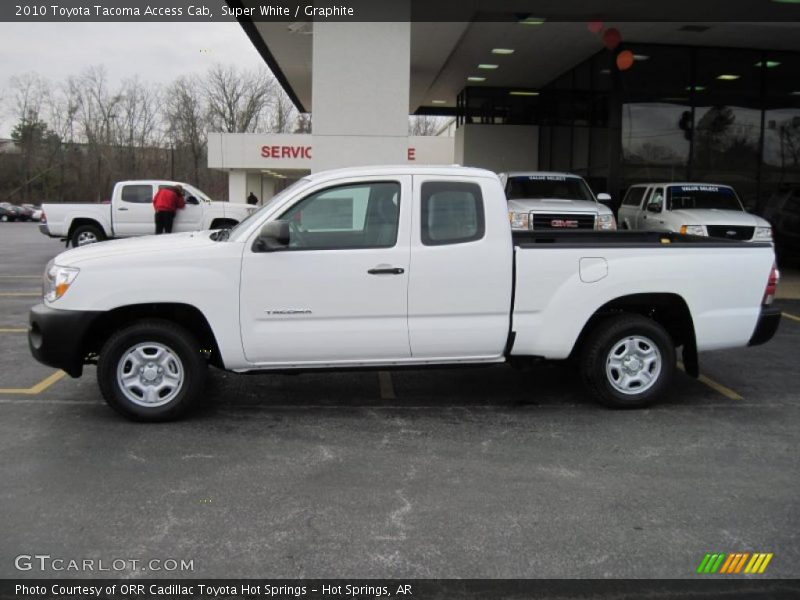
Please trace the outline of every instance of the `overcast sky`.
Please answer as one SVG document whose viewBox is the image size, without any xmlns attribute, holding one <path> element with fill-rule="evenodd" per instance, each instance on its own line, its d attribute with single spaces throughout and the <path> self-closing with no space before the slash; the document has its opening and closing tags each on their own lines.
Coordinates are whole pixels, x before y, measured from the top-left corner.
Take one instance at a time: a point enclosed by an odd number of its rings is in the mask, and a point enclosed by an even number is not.
<svg viewBox="0 0 800 600">
<path fill-rule="evenodd" d="M 143 81 L 165 83 L 182 74 L 205 71 L 207 67 L 217 62 L 234 64 L 250 69 L 265 64 L 237 23 L 13 23 L 2 22 L 0 28 L 0 94 L 6 95 L 9 78 L 27 72 L 35 72 L 53 81 L 62 81 L 70 75 L 77 75 L 90 65 L 105 65 L 112 86 L 125 79 L 137 76 Z M 0 137 L 8 137 L 13 126 L 3 106 L 0 116 Z"/>
</svg>

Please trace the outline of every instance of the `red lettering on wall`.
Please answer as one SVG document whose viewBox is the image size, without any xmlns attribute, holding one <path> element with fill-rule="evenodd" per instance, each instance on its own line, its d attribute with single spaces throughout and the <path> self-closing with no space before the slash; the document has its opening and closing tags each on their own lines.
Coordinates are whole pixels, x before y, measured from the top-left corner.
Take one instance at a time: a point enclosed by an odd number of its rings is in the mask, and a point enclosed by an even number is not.
<svg viewBox="0 0 800 600">
<path fill-rule="evenodd" d="M 265 146 L 267 145 L 261 147 L 260 152 L 261 157 L 266 158 L 279 159 L 290 158 L 311 159 L 312 155 L 312 148 L 309 146 Z"/>
<path fill-rule="evenodd" d="M 413 146 L 408 148 L 408 153 L 407 157 L 409 161 L 415 161 L 416 159 L 416 150 Z"/>
</svg>

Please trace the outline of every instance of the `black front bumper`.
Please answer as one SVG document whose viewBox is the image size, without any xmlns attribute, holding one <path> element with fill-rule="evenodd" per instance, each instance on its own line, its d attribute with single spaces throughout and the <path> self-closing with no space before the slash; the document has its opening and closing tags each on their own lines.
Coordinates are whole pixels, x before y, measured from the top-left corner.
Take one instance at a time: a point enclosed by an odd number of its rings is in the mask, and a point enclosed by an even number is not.
<svg viewBox="0 0 800 600">
<path fill-rule="evenodd" d="M 753 346 L 763 344 L 772 339 L 778 328 L 781 318 L 781 310 L 778 308 L 762 308 L 758 322 L 748 344 L 749 346 Z"/>
<path fill-rule="evenodd" d="M 86 335 L 92 324 L 103 312 L 95 311 L 69 311 L 50 308 L 43 304 L 39 304 L 30 309 L 28 336 L 29 348 L 34 358 L 43 364 L 63 370 L 73 377 L 79 377 L 82 373 L 84 361 Z"/>
</svg>

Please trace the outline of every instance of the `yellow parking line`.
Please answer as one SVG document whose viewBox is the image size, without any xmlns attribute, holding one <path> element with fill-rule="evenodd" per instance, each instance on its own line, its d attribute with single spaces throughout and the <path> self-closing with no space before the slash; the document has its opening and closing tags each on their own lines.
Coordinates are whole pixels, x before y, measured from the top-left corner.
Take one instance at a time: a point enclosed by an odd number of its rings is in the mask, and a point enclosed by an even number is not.
<svg viewBox="0 0 800 600">
<path fill-rule="evenodd" d="M 0 292 L 0 297 L 30 297 L 41 296 L 41 292 Z"/>
<path fill-rule="evenodd" d="M 386 371 L 379 371 L 378 375 L 381 399 L 388 400 L 392 400 L 396 399 L 391 374 Z"/>
<path fill-rule="evenodd" d="M 702 383 L 721 394 L 729 399 L 739 401 L 744 399 L 741 395 L 724 385 L 713 380 L 705 375 L 701 374 L 696 378 Z M 680 370 L 685 371 L 684 366 L 680 361 L 677 365 Z"/>
<path fill-rule="evenodd" d="M 0 328 L 0 333 L 26 333 L 28 329 L 24 328 Z"/>
<path fill-rule="evenodd" d="M 64 371 L 58 370 L 30 388 L 0 388 L 0 394 L 38 395 L 51 386 L 63 378 L 66 374 Z"/>
<path fill-rule="evenodd" d="M 797 316 L 789 313 L 783 312 L 782 315 L 787 318 L 795 321 L 800 322 L 800 317 Z"/>
</svg>

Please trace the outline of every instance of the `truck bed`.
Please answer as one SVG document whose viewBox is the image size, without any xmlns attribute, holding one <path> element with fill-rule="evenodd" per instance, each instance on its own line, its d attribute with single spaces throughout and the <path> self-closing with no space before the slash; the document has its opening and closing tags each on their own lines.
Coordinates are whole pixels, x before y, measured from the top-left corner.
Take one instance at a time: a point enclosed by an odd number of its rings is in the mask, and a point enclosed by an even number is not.
<svg viewBox="0 0 800 600">
<path fill-rule="evenodd" d="M 523 248 L 532 248 L 557 244 L 559 248 L 574 247 L 598 247 L 635 248 L 660 246 L 691 247 L 701 246 L 710 248 L 759 247 L 771 247 L 770 242 L 751 242 L 687 235 L 671 232 L 625 230 L 615 231 L 575 230 L 577 231 L 512 231 L 512 238 L 515 246 Z"/>
</svg>

